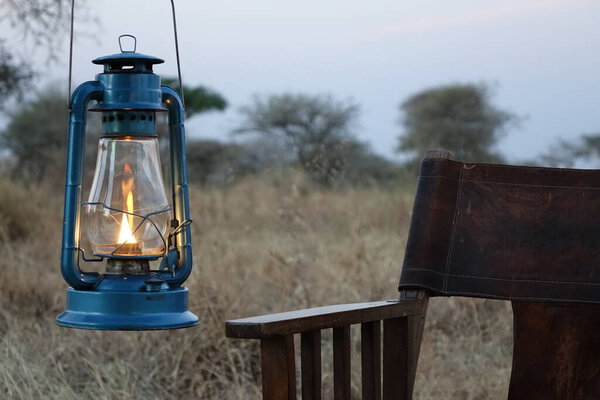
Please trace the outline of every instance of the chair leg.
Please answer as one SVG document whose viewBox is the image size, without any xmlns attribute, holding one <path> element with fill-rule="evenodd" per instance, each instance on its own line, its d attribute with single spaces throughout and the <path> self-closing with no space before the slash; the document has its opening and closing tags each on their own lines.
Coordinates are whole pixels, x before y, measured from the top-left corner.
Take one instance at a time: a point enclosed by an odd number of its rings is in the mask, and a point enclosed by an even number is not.
<svg viewBox="0 0 600 400">
<path fill-rule="evenodd" d="M 408 355 L 409 334 L 408 331 L 408 319 L 405 317 L 384 320 L 383 349 L 383 400 L 408 400 L 412 397 L 408 390 L 408 378 L 409 374 Z"/>
<path fill-rule="evenodd" d="M 362 390 L 363 400 L 381 400 L 381 321 L 373 321 L 361 324 L 361 350 Z"/>
<path fill-rule="evenodd" d="M 407 298 L 420 299 L 422 303 L 420 315 L 410 316 L 408 318 L 409 341 L 408 346 L 408 392 L 412 397 L 416 375 L 423 333 L 428 306 L 429 296 L 426 292 L 422 290 L 416 291 L 401 291 L 401 298 Z"/>
<path fill-rule="evenodd" d="M 295 358 L 293 334 L 285 336 L 278 336 L 271 338 L 261 340 L 261 356 L 262 378 L 263 400 L 295 400 L 296 393 Z"/>
<path fill-rule="evenodd" d="M 301 334 L 301 364 L 302 386 L 302 400 L 321 400 L 321 330 L 308 331 Z"/>
<path fill-rule="evenodd" d="M 333 328 L 333 353 L 334 375 L 334 400 L 351 400 L 351 335 L 350 326 L 343 326 L 341 327 Z"/>
</svg>

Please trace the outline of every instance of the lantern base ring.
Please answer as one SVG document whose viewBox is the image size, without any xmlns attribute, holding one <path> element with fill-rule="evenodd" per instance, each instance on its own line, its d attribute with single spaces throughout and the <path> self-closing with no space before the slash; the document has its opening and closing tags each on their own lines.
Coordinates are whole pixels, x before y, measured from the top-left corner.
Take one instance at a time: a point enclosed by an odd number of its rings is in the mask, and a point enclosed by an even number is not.
<svg viewBox="0 0 600 400">
<path fill-rule="evenodd" d="M 96 290 L 86 291 L 67 288 L 67 310 L 56 318 L 57 324 L 66 327 L 97 330 L 151 330 L 174 329 L 193 326 L 199 323 L 198 317 L 188 310 L 188 289 L 183 287 L 153 292 L 141 291 L 104 291 Z"/>
</svg>

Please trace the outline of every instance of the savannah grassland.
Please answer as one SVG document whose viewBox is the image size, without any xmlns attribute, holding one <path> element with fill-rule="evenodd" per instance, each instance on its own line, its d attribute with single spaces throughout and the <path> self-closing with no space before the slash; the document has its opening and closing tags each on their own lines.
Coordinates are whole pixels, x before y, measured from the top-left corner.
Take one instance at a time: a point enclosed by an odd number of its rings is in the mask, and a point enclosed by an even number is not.
<svg viewBox="0 0 600 400">
<path fill-rule="evenodd" d="M 241 179 L 225 187 L 191 187 L 195 265 L 188 283 L 192 311 L 201 317 L 201 326 L 182 330 L 158 332 L 103 332 L 66 329 L 55 326 L 54 317 L 64 309 L 66 287 L 59 270 L 62 206 L 62 187 L 39 186 L 26 188 L 4 179 L 0 199 L 0 399 L 260 399 L 259 343 L 224 338 L 224 320 L 322 305 L 394 298 L 410 216 L 414 188 L 369 188 L 326 190 L 310 185 L 299 172 L 281 170 Z M 416 383 L 416 399 L 506 399 L 510 367 L 512 322 L 508 303 L 484 300 L 435 298 L 431 301 Z M 332 398 L 331 348 L 325 331 L 323 348 L 324 398 Z M 354 395 L 360 399 L 359 331 L 353 330 Z"/>
</svg>

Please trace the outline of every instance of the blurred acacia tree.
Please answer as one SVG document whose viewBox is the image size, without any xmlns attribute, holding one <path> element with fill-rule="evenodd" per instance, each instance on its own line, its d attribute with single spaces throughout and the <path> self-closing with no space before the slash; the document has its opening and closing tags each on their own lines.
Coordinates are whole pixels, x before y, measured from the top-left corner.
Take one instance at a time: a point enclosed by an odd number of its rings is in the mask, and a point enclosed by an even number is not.
<svg viewBox="0 0 600 400">
<path fill-rule="evenodd" d="M 586 167 L 598 168 L 600 166 L 599 162 L 600 158 L 600 134 L 589 134 L 583 135 L 573 141 L 561 140 L 556 144 L 551 146 L 549 150 L 538 157 L 539 162 L 532 162 L 532 164 L 539 164 L 547 166 L 562 167 L 573 167 L 579 162 L 586 163 Z"/>
<path fill-rule="evenodd" d="M 395 163 L 373 152 L 368 143 L 355 140 L 351 140 L 344 143 L 345 148 L 344 150 L 346 161 L 346 168 L 344 178 L 349 184 L 356 185 L 372 184 L 374 183 L 387 185 L 400 180 L 402 173 L 402 169 Z"/>
<path fill-rule="evenodd" d="M 330 184 L 339 180 L 345 170 L 348 159 L 346 150 L 349 143 L 354 141 L 353 131 L 360 112 L 359 106 L 351 101 L 339 101 L 327 95 L 286 94 L 263 96 L 255 96 L 252 103 L 241 108 L 242 122 L 234 132 L 240 134 L 258 134 L 268 139 L 283 141 L 305 171 L 319 183 Z"/>
<path fill-rule="evenodd" d="M 69 0 L 1 0 L 0 5 L 0 23 L 8 25 L 18 38 L 19 47 L 23 47 L 21 43 L 27 41 L 37 47 L 43 47 L 47 52 L 48 57 L 55 58 L 57 47 L 68 30 Z M 31 81 L 35 74 L 32 65 L 31 60 L 26 58 L 27 54 L 21 54 L 14 46 L 10 46 L 5 38 L 0 43 L 0 111 L 3 111 L 7 100 L 12 96 L 21 97 L 31 86 Z"/>
<path fill-rule="evenodd" d="M 67 116 L 65 95 L 56 88 L 52 88 L 35 93 L 12 110 L 5 110 L 6 100 L 12 96 L 20 97 L 32 87 L 32 79 L 35 75 L 31 62 L 15 49 L 8 46 L 6 40 L 0 39 L 0 110 L 7 114 L 9 121 L 8 126 L 0 134 L 0 147 L 10 151 L 13 161 L 12 177 L 38 182 L 49 176 L 48 171 L 61 171 L 55 177 L 62 179 L 67 135 Z M 67 31 L 70 12 L 70 0 L 0 0 L 0 23 L 7 24 L 13 29 L 20 42 L 27 41 L 36 46 L 46 48 L 48 57 L 52 59 L 56 58 L 57 48 Z M 223 111 L 227 106 L 227 102 L 222 95 L 203 86 L 191 87 L 183 86 L 186 103 L 186 117 L 212 110 Z M 81 9 L 82 1 L 78 1 L 79 18 L 89 19 L 85 8 Z M 163 78 L 163 82 L 178 89 L 177 80 L 170 78 Z M 207 165 L 206 150 L 198 154 L 202 165 Z M 87 146 L 86 151 L 91 159 L 96 150 L 95 146 Z M 188 152 L 192 162 L 199 146 L 192 146 L 192 152 Z M 88 135 L 99 132 L 98 128 L 88 127 Z M 88 125 L 93 124 L 95 118 L 89 118 Z M 210 160 L 215 160 L 219 157 L 215 154 Z"/>
<path fill-rule="evenodd" d="M 0 40 L 0 111 L 4 110 L 4 105 L 9 97 L 14 96 L 21 97 L 24 93 L 26 89 L 30 87 L 30 81 L 33 75 L 33 71 L 29 65 L 24 65 L 15 60 L 15 56 L 8 50 L 3 40 Z"/>
<path fill-rule="evenodd" d="M 398 151 L 410 153 L 411 163 L 416 164 L 427 150 L 441 148 L 452 151 L 458 159 L 480 162 L 497 162 L 502 160 L 501 155 L 492 149 L 509 125 L 518 122 L 518 117 L 493 105 L 489 88 L 483 84 L 455 84 L 428 89 L 411 96 L 400 105 L 402 115 L 401 124 L 404 128 L 404 134 L 399 137 Z"/>
<path fill-rule="evenodd" d="M 14 160 L 12 171 L 12 177 L 38 182 L 44 178 L 51 171 L 60 171 L 57 175 L 62 176 L 64 170 L 67 133 L 67 108 L 64 99 L 64 93 L 55 88 L 49 88 L 38 93 L 34 99 L 20 103 L 18 108 L 12 111 L 8 111 L 9 122 L 7 128 L 0 133 L 0 144 L 2 148 L 9 150 Z"/>
<path fill-rule="evenodd" d="M 63 179 L 67 138 L 67 123 L 68 113 L 64 93 L 56 87 L 50 87 L 36 93 L 30 100 L 24 101 L 11 110 L 6 111 L 9 120 L 6 128 L 0 132 L 0 147 L 9 151 L 13 159 L 12 174 L 14 178 L 25 179 L 29 181 L 38 182 L 46 178 L 56 181 Z M 95 159 L 96 146 L 94 145 L 101 130 L 99 124 L 97 113 L 88 113 L 87 139 L 89 144 L 86 148 L 86 157 L 89 161 Z M 187 105 L 197 113 L 211 109 L 201 105 L 205 103 L 202 98 L 192 96 Z M 206 160 L 206 153 L 196 153 L 197 146 L 188 149 L 188 161 L 195 162 L 195 156 Z M 163 161 L 167 161 L 169 157 L 163 157 Z M 221 96 L 213 92 L 217 96 Z"/>
<path fill-rule="evenodd" d="M 205 184 L 215 180 L 227 180 L 226 175 L 228 174 L 227 165 L 230 160 L 239 150 L 236 145 L 221 142 L 213 140 L 192 140 L 187 144 L 189 179 L 194 182 Z M 215 175 L 222 175 L 218 177 Z"/>
<path fill-rule="evenodd" d="M 281 165 L 282 160 L 277 158 L 273 151 L 272 143 L 266 143 L 262 141 L 250 141 L 242 143 L 221 142 L 214 140 L 204 140 L 194 139 L 187 144 L 189 177 L 190 181 L 202 184 L 214 184 L 221 185 L 230 183 L 241 177 L 259 172 L 267 168 L 278 164 Z"/>
</svg>

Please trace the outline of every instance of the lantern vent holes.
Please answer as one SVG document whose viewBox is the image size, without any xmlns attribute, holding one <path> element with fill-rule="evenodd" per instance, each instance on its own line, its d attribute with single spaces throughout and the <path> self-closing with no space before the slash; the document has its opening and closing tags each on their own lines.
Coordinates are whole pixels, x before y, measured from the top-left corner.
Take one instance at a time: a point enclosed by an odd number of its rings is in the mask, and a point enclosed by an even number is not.
<svg viewBox="0 0 600 400">
<path fill-rule="evenodd" d="M 146 110 L 114 110 L 110 111 L 104 111 L 102 117 L 103 129 L 104 133 L 117 135 L 120 133 L 134 134 L 133 135 L 139 134 L 144 136 L 155 135 L 155 112 Z"/>
<path fill-rule="evenodd" d="M 130 72 L 152 72 L 152 64 L 144 63 L 143 62 L 136 64 L 118 64 L 120 63 L 107 64 L 105 68 L 105 72 L 109 73 Z"/>
</svg>

